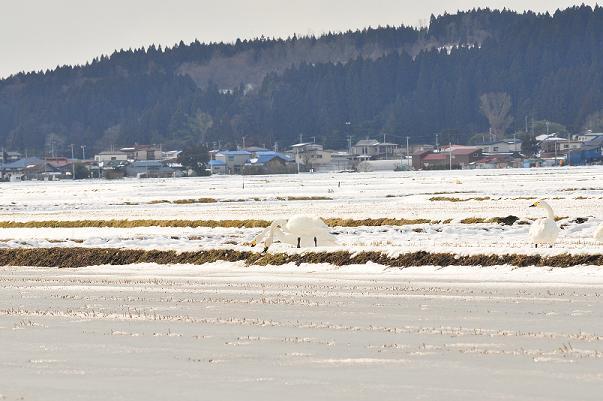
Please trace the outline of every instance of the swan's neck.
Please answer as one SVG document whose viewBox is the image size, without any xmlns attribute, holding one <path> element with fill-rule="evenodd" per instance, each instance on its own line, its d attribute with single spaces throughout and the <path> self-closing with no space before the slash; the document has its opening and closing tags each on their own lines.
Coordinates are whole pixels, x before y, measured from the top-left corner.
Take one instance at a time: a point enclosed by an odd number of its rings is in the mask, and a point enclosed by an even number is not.
<svg viewBox="0 0 603 401">
<path fill-rule="evenodd" d="M 553 210 L 551 206 L 546 203 L 542 203 L 541 206 L 546 210 L 547 214 L 548 217 L 554 220 L 555 220 L 555 215 Z"/>
</svg>

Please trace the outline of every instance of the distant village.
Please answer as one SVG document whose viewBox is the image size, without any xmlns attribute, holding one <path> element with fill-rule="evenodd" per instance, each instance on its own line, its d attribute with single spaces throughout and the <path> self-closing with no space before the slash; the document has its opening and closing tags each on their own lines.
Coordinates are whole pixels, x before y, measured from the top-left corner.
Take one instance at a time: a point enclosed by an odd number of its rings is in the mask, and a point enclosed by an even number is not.
<svg viewBox="0 0 603 401">
<path fill-rule="evenodd" d="M 301 142 L 284 151 L 272 150 L 260 147 L 243 147 L 228 150 L 218 149 L 210 150 L 205 173 L 213 175 L 293 174 L 303 172 L 368 172 L 375 171 L 522 168 L 603 164 L 603 133 L 586 132 L 565 138 L 553 133 L 536 136 L 537 156 L 527 157 L 522 154 L 522 142 L 518 139 L 510 138 L 472 146 L 452 144 L 442 146 L 430 144 L 400 144 L 372 139 L 361 139 L 344 150 L 329 150 L 315 142 Z M 179 162 L 179 150 L 166 151 L 156 145 L 134 145 L 130 147 L 106 150 L 94 155 L 91 159 L 71 157 L 29 157 L 13 151 L 3 151 L 0 163 L 0 179 L 4 181 L 76 179 L 81 178 L 116 179 L 127 177 L 142 178 L 166 178 L 198 175 Z"/>
</svg>

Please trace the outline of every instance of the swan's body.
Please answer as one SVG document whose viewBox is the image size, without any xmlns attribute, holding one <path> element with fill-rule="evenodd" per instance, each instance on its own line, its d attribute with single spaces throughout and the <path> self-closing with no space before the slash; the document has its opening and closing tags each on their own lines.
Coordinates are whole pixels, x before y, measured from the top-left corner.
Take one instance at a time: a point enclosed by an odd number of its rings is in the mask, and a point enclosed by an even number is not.
<svg viewBox="0 0 603 401">
<path fill-rule="evenodd" d="M 594 239 L 599 242 L 602 243 L 603 243 L 603 223 L 598 226 L 598 227 L 595 231 L 594 235 Z"/>
<path fill-rule="evenodd" d="M 289 244 L 298 248 L 305 247 L 330 246 L 337 244 L 335 237 L 329 232 L 329 228 L 322 219 L 314 216 L 296 215 L 287 220 L 276 220 L 267 228 L 255 237 L 252 244 L 264 243 L 265 249 L 275 242 L 280 242 Z"/>
<path fill-rule="evenodd" d="M 556 241 L 560 231 L 555 219 L 554 213 L 550 205 L 542 200 L 534 203 L 531 207 L 537 207 L 545 209 L 547 213 L 547 217 L 542 218 L 535 221 L 532 224 L 529 231 L 530 241 L 537 247 L 540 245 L 547 245 L 552 246 Z"/>
</svg>

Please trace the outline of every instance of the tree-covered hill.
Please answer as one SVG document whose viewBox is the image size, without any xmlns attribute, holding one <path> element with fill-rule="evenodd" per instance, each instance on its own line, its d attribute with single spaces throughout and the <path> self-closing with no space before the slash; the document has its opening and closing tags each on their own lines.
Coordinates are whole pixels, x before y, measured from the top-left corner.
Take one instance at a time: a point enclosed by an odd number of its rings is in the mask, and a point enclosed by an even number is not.
<svg viewBox="0 0 603 401">
<path fill-rule="evenodd" d="M 0 143 L 9 148 L 43 152 L 51 147 L 65 151 L 67 143 L 84 144 L 93 150 L 134 143 L 159 143 L 179 147 L 195 143 L 237 144 L 246 136 L 246 144 L 287 145 L 296 141 L 300 134 L 331 146 L 344 146 L 347 134 L 356 138 L 386 134 L 396 137 L 410 136 L 413 142 L 431 141 L 435 132 L 445 132 L 456 141 L 463 141 L 492 127 L 498 134 L 523 129 L 526 118 L 556 121 L 572 129 L 599 128 L 603 114 L 603 9 L 584 6 L 560 11 L 553 15 L 485 10 L 475 10 L 431 18 L 428 28 L 388 27 L 310 37 L 293 37 L 286 39 L 259 39 L 228 44 L 181 43 L 169 49 L 155 48 L 119 51 L 82 66 L 64 66 L 52 71 L 18 74 L 0 81 Z M 501 101 L 510 110 L 504 120 L 491 115 Z M 489 99 L 491 113 L 484 112 L 484 99 Z"/>
</svg>

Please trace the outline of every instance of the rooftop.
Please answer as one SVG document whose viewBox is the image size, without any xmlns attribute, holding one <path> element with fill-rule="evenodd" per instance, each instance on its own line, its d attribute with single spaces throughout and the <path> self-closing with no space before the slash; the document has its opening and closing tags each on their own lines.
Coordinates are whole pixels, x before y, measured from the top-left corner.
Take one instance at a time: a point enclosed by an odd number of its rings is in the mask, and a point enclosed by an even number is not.
<svg viewBox="0 0 603 401">
<path fill-rule="evenodd" d="M 421 160 L 426 161 L 437 161 L 448 160 L 450 156 L 446 153 L 431 153 L 429 154 L 428 154 Z"/>
<path fill-rule="evenodd" d="M 372 139 L 363 139 L 365 140 L 360 140 L 353 146 L 374 146 L 379 144 L 379 141 Z"/>
<path fill-rule="evenodd" d="M 231 151 L 221 151 L 216 154 L 221 154 L 226 156 L 243 155 L 247 155 L 247 156 L 251 155 L 251 153 L 247 151 L 241 150 L 235 150 Z"/>
</svg>

